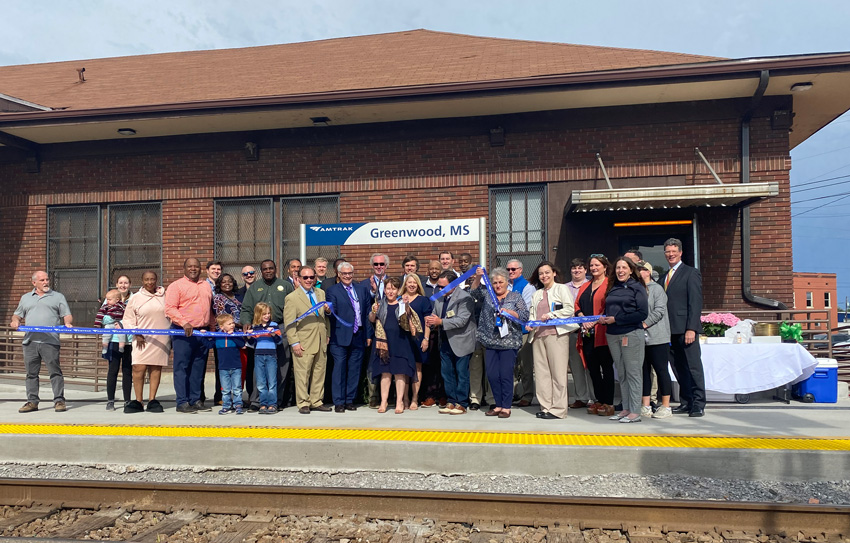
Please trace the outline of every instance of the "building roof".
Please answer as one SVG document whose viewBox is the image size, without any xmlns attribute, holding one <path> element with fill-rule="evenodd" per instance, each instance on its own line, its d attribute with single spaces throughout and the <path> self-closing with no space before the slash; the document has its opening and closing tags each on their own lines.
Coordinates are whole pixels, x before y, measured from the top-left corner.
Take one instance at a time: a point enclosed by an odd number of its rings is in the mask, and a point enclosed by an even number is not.
<svg viewBox="0 0 850 543">
<path fill-rule="evenodd" d="M 644 67 L 698 63 L 719 60 L 714 57 L 641 50 L 481 37 L 424 30 L 402 32 L 247 48 L 170 53 L 0 67 L 0 93 L 54 109 L 82 110 L 286 95 L 488 81 Z M 78 68 L 85 68 L 85 82 L 78 81 Z"/>
</svg>

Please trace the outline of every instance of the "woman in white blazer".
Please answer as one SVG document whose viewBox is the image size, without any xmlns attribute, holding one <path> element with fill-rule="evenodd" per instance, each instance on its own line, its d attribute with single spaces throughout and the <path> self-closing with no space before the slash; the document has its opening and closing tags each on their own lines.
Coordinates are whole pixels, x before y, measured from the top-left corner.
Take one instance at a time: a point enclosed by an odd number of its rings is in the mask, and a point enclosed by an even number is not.
<svg viewBox="0 0 850 543">
<path fill-rule="evenodd" d="M 542 419 L 566 419 L 568 408 L 568 381 L 567 374 L 569 358 L 569 342 L 568 333 L 579 328 L 576 324 L 531 327 L 528 341 L 532 346 L 534 365 L 534 379 L 537 397 L 541 410 L 535 415 Z M 544 261 L 536 269 L 532 276 L 532 283 L 537 289 L 533 296 L 529 312 L 531 321 L 547 321 L 552 319 L 573 317 L 574 311 L 572 296 L 567 286 L 563 283 L 564 277 L 552 262 Z"/>
</svg>

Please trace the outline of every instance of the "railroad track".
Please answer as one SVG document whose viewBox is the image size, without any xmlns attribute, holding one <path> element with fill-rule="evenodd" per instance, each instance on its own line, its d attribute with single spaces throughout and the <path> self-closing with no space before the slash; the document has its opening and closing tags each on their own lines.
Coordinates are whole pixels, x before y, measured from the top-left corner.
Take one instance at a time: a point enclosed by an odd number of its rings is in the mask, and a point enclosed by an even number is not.
<svg viewBox="0 0 850 543">
<path fill-rule="evenodd" d="M 2 536 L 27 534 L 27 527 L 42 540 L 55 542 L 97 537 L 100 531 L 123 534 L 122 540 L 156 543 L 181 540 L 181 534 L 206 533 L 211 543 L 234 543 L 300 518 L 312 518 L 317 527 L 312 534 L 302 526 L 297 527 L 303 538 L 292 537 L 291 541 L 365 541 L 423 542 L 444 531 L 447 541 L 450 533 L 474 543 L 504 540 L 512 534 L 516 542 L 519 528 L 534 541 L 586 542 L 585 530 L 608 530 L 635 543 L 667 542 L 669 533 L 709 534 L 713 541 L 743 542 L 756 540 L 759 535 L 779 536 L 785 541 L 836 541 L 839 537 L 850 538 L 850 506 L 805 505 L 617 499 L 611 498 L 598 499 L 412 491 L 185 484 L 162 484 L 45 480 L 0 479 L 0 506 L 4 506 L 5 518 L 0 518 L 0 542 L 15 539 Z M 138 531 L 109 532 L 112 526 L 132 518 L 141 519 L 145 514 L 156 516 Z M 364 531 L 363 523 L 374 519 L 380 529 Z M 390 539 L 380 535 L 397 529 Z M 212 519 L 215 530 L 203 522 Z"/>
</svg>

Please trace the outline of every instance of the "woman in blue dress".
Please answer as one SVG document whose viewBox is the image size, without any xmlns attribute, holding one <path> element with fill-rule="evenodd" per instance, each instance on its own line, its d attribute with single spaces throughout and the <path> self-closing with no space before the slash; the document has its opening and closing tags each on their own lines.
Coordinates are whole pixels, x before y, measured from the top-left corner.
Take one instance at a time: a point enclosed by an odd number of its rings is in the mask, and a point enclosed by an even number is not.
<svg viewBox="0 0 850 543">
<path fill-rule="evenodd" d="M 423 364 L 427 364 L 431 328 L 424 325 L 426 315 L 430 315 L 433 311 L 433 306 L 429 298 L 425 296 L 419 277 L 415 274 L 410 274 L 404 281 L 402 289 L 402 301 L 410 306 L 423 324 L 423 330 L 415 335 L 411 335 L 412 349 L 414 354 L 416 371 L 416 379 L 410 384 L 410 400 L 405 400 L 405 406 L 412 410 L 418 410 L 419 391 L 422 378 L 422 370 Z"/>
<path fill-rule="evenodd" d="M 372 357 L 372 375 L 380 375 L 381 404 L 377 412 L 384 413 L 387 409 L 391 381 L 395 380 L 396 392 L 396 403 L 395 414 L 404 413 L 404 399 L 410 378 L 415 376 L 415 367 L 416 359 L 412 347 L 412 335 L 408 330 L 412 329 L 415 335 L 422 325 L 418 323 L 418 316 L 409 306 L 400 304 L 398 296 L 402 285 L 398 278 L 389 277 L 384 280 L 384 295 L 380 301 L 375 303 L 369 316 L 371 322 L 375 323 L 375 340 Z"/>
</svg>

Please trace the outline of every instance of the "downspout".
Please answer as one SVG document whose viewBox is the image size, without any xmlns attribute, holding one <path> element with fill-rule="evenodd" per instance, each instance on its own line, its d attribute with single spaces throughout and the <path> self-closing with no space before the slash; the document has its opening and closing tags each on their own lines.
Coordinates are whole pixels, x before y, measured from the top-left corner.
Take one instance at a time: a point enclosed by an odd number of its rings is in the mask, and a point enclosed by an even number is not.
<svg viewBox="0 0 850 543">
<path fill-rule="evenodd" d="M 750 206 L 745 206 L 742 210 L 741 222 L 742 236 L 741 244 L 742 250 L 742 289 L 745 300 L 750 303 L 771 309 L 787 309 L 786 305 L 780 301 L 758 296 L 752 293 L 751 277 L 750 220 Z M 741 132 L 741 183 L 750 183 L 750 121 L 766 90 L 769 80 L 769 70 L 764 69 L 760 73 L 759 84 L 753 96 L 749 107 L 742 117 Z"/>
</svg>

